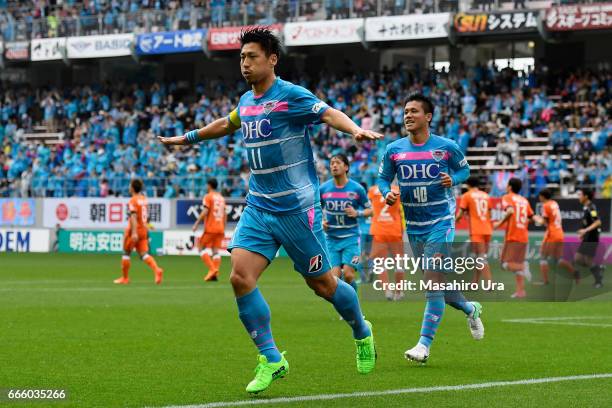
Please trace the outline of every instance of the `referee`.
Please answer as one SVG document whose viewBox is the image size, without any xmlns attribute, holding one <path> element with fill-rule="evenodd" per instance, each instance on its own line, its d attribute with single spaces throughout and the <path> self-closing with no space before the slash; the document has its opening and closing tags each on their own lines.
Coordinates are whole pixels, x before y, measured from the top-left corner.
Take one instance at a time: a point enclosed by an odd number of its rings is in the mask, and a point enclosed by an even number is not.
<svg viewBox="0 0 612 408">
<path fill-rule="evenodd" d="M 583 207 L 582 228 L 577 231 L 581 239 L 581 243 L 577 251 L 575 258 L 576 264 L 589 267 L 592 274 L 595 280 L 594 287 L 599 288 L 603 287 L 602 265 L 594 265 L 593 262 L 597 251 L 601 229 L 601 221 L 596 207 L 592 201 L 594 194 L 592 190 L 585 188 L 581 188 L 578 192 L 578 198 Z"/>
</svg>

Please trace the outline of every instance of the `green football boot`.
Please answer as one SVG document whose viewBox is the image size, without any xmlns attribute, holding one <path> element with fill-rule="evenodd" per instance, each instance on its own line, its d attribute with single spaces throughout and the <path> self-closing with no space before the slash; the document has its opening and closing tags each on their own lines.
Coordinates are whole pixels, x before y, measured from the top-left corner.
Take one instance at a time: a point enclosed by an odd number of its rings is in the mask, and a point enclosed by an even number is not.
<svg viewBox="0 0 612 408">
<path fill-rule="evenodd" d="M 359 373 L 363 374 L 367 374 L 371 372 L 374 368 L 376 361 L 377 356 L 374 339 L 372 328 L 372 324 L 366 320 L 366 324 L 367 324 L 371 331 L 371 335 L 363 339 L 359 340 L 355 340 L 356 348 L 357 352 L 356 355 L 357 369 Z"/>
<path fill-rule="evenodd" d="M 284 356 L 285 352 L 281 353 L 282 358 L 279 362 L 273 363 L 269 363 L 264 355 L 258 355 L 258 364 L 255 370 L 255 378 L 247 385 L 246 389 L 247 393 L 256 394 L 265 390 L 269 387 L 274 380 L 282 378 L 289 373 L 289 365 Z"/>
</svg>

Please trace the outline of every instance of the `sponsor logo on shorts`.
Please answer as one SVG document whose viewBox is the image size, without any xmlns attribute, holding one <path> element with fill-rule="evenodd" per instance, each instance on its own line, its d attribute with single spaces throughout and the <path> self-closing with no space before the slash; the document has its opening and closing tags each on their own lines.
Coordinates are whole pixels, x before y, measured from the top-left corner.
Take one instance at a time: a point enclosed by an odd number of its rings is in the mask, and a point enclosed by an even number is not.
<svg viewBox="0 0 612 408">
<path fill-rule="evenodd" d="M 309 268 L 308 272 L 311 273 L 317 272 L 321 270 L 322 266 L 322 256 L 323 255 L 319 254 L 312 257 L 311 258 L 309 264 Z"/>
<path fill-rule="evenodd" d="M 360 257 L 358 256 L 354 256 L 351 261 L 352 264 L 354 265 L 358 265 L 360 260 Z"/>
</svg>

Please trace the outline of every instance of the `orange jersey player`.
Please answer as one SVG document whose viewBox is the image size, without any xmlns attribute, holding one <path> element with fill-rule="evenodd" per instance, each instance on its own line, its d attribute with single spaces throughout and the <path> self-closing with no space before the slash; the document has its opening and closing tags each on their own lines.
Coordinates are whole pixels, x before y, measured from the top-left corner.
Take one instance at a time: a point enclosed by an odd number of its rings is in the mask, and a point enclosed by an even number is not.
<svg viewBox="0 0 612 408">
<path fill-rule="evenodd" d="M 370 255 L 370 259 L 389 257 L 395 258 L 398 255 L 403 255 L 403 232 L 402 207 L 399 200 L 390 206 L 386 204 L 385 200 L 377 186 L 372 186 L 368 191 L 368 198 L 372 204 L 373 213 L 370 231 L 370 235 L 372 235 L 372 246 Z M 385 289 L 385 295 L 388 300 L 400 300 L 404 295 L 403 291 L 397 289 L 394 294 L 393 290 Z M 404 278 L 404 271 L 400 270 L 396 270 L 395 275 L 395 282 L 400 283 Z M 380 276 L 385 288 L 388 288 L 388 277 L 386 269 Z M 391 190 L 399 195 L 399 187 L 394 185 Z"/>
<path fill-rule="evenodd" d="M 540 255 L 540 270 L 542 277 L 542 283 L 546 285 L 549 284 L 549 274 L 550 264 L 558 263 L 558 265 L 566 269 L 570 274 L 575 275 L 575 270 L 571 264 L 567 261 L 562 259 L 563 251 L 564 232 L 562 226 L 562 218 L 558 203 L 552 199 L 552 191 L 548 189 L 543 189 L 539 194 L 539 199 L 542 204 L 542 215 L 534 215 L 534 220 L 537 224 L 546 225 L 546 232 L 541 246 Z"/>
<path fill-rule="evenodd" d="M 149 249 L 148 238 L 148 230 L 147 226 L 148 222 L 147 199 L 142 193 L 144 185 L 141 179 L 135 179 L 130 182 L 130 190 L 131 198 L 128 205 L 128 226 L 124 234 L 124 253 L 122 257 L 122 276 L 113 282 L 117 284 L 129 284 L 130 255 L 135 249 L 141 258 L 155 273 L 155 283 L 159 285 L 162 281 L 163 271 L 156 263 L 153 257 L 148 253 Z"/>
<path fill-rule="evenodd" d="M 477 282 L 482 278 L 489 281 L 491 280 L 491 274 L 487 259 L 488 250 L 493 230 L 491 220 L 491 203 L 490 196 L 479 188 L 480 181 L 478 177 L 472 176 L 466 182 L 469 188 L 468 191 L 461 196 L 459 208 L 456 218 L 457 222 L 467 213 L 469 217 L 470 240 L 472 244 L 472 249 L 475 255 L 484 259 L 483 267 L 476 270 L 473 278 L 473 282 Z"/>
<path fill-rule="evenodd" d="M 219 252 L 225 235 L 226 209 L 225 200 L 220 193 L 216 191 L 218 184 L 216 179 L 212 178 L 207 181 L 207 193 L 203 199 L 203 210 L 193 226 L 193 231 L 196 231 L 200 222 L 204 221 L 204 232 L 197 242 L 197 246 L 202 260 L 208 268 L 208 273 L 204 279 L 206 281 L 217 281 L 221 262 L 221 256 Z"/>
<path fill-rule="evenodd" d="M 502 197 L 502 206 L 504 213 L 501 220 L 495 223 L 494 228 L 497 228 L 507 222 L 505 240 L 502 255 L 502 268 L 509 270 L 515 273 L 516 285 L 517 285 L 516 292 L 511 296 L 514 298 L 522 298 L 526 296 L 524 282 L 524 278 L 529 275 L 528 262 L 526 262 L 526 255 L 528 244 L 528 225 L 534 214 L 532 209 L 527 199 L 518 194 L 522 187 L 522 183 L 520 179 L 516 178 L 512 178 L 508 181 L 507 194 Z"/>
</svg>

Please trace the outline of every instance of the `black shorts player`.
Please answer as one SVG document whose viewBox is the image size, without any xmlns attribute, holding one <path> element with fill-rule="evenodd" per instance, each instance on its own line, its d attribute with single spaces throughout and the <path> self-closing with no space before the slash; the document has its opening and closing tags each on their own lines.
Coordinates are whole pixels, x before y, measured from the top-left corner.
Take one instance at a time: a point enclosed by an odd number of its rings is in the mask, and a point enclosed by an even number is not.
<svg viewBox="0 0 612 408">
<path fill-rule="evenodd" d="M 583 207 L 582 227 L 578 232 L 581 239 L 581 243 L 577 251 L 575 262 L 589 267 L 594 277 L 596 287 L 601 287 L 603 278 L 602 273 L 603 269 L 601 265 L 593 265 L 593 259 L 597 252 L 601 229 L 601 221 L 596 207 L 592 201 L 594 194 L 592 190 L 584 188 L 579 190 L 578 194 L 578 198 Z"/>
</svg>

